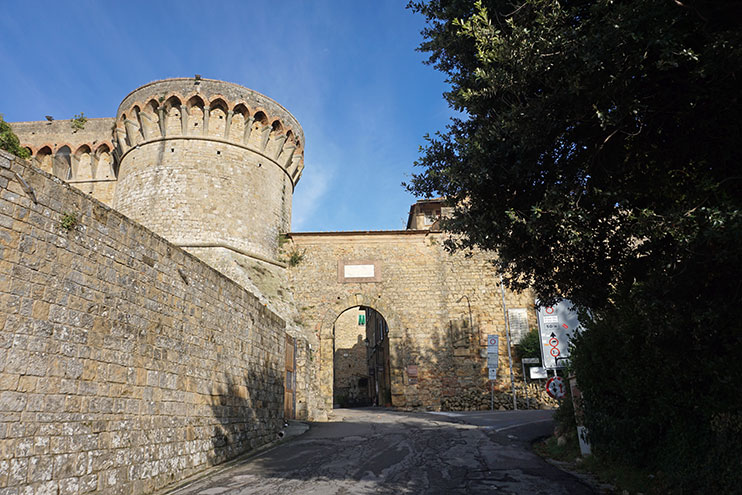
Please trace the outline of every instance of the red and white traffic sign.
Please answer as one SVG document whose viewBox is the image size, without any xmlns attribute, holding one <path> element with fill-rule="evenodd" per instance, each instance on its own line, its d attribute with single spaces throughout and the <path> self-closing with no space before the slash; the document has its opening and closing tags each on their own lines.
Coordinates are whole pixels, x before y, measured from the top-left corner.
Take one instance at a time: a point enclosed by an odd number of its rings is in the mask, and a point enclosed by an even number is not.
<svg viewBox="0 0 742 495">
<path fill-rule="evenodd" d="M 545 306 L 538 309 L 538 316 L 539 332 L 541 344 L 542 362 L 545 369 L 553 370 L 565 368 L 568 362 L 570 351 L 570 341 L 580 330 L 577 312 L 573 310 L 571 302 L 567 300 L 563 300 L 552 306 Z"/>
<path fill-rule="evenodd" d="M 548 395 L 555 399 L 559 399 L 563 398 L 566 394 L 566 386 L 564 378 L 560 376 L 555 376 L 546 381 L 546 391 Z"/>
</svg>

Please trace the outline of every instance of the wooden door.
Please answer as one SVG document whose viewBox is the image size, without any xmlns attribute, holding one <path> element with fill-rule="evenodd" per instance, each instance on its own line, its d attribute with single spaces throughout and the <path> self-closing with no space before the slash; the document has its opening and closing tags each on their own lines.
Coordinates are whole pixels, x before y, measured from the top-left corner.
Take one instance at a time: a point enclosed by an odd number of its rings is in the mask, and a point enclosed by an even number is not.
<svg viewBox="0 0 742 495">
<path fill-rule="evenodd" d="M 296 382 L 296 375 L 295 371 L 296 365 L 296 340 L 288 335 L 286 335 L 285 371 L 284 394 L 284 415 L 285 419 L 295 419 Z"/>
</svg>

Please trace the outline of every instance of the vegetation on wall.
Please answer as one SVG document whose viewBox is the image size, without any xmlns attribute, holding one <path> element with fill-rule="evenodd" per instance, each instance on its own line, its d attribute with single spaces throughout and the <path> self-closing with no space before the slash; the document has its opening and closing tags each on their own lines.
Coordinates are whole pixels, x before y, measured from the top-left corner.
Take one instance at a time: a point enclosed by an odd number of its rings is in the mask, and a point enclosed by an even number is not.
<svg viewBox="0 0 742 495">
<path fill-rule="evenodd" d="M 297 248 L 293 248 L 287 255 L 287 261 L 288 265 L 293 267 L 298 265 L 304 260 L 305 250 L 300 250 Z"/>
<path fill-rule="evenodd" d="M 21 158 L 29 158 L 30 154 L 27 149 L 23 148 L 20 144 L 19 139 L 13 131 L 9 124 L 4 121 L 2 114 L 0 114 L 0 148 L 13 154 Z"/>
<path fill-rule="evenodd" d="M 80 114 L 76 114 L 75 117 L 70 120 L 70 124 L 74 131 L 80 130 L 84 129 L 87 119 L 82 112 Z"/>
<path fill-rule="evenodd" d="M 433 0 L 409 5 L 428 20 L 421 49 L 430 53 L 430 63 L 447 75 L 451 88 L 444 96 L 458 113 L 446 130 L 430 138 L 418 163 L 423 172 L 413 176 L 407 187 L 419 196 L 444 196 L 455 208 L 454 217 L 443 225 L 456 234 L 448 245 L 455 250 L 474 246 L 499 252 L 498 265 L 512 290 L 531 286 L 544 304 L 566 297 L 592 315 L 576 345 L 573 365 L 584 394 L 588 423 L 597 455 L 619 457 L 640 467 L 667 473 L 679 491 L 694 492 L 704 487 L 727 493 L 742 482 L 738 463 L 742 441 L 742 402 L 728 371 L 737 367 L 742 340 L 742 325 L 736 312 L 742 303 L 742 200 L 739 169 L 742 158 L 742 103 L 738 89 L 742 64 L 742 7 L 736 2 L 609 1 L 490 1 Z M 720 448 L 729 448 L 733 454 L 715 463 Z"/>
<path fill-rule="evenodd" d="M 65 230 L 69 231 L 76 227 L 79 221 L 77 214 L 73 213 L 64 213 L 61 222 L 61 227 Z"/>
</svg>

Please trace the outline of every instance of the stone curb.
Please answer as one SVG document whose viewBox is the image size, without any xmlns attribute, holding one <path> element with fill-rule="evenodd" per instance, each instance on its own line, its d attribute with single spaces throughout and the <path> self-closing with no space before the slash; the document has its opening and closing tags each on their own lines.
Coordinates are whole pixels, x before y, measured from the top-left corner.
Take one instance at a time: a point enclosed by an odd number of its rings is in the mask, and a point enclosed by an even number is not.
<svg viewBox="0 0 742 495">
<path fill-rule="evenodd" d="M 288 420 L 288 426 L 279 432 L 284 434 L 275 440 L 223 463 L 210 467 L 191 476 L 153 492 L 149 495 L 167 495 L 175 492 L 197 482 L 220 473 L 250 459 L 267 452 L 288 441 L 295 437 L 302 435 L 310 429 L 310 423 L 293 420 Z"/>
</svg>

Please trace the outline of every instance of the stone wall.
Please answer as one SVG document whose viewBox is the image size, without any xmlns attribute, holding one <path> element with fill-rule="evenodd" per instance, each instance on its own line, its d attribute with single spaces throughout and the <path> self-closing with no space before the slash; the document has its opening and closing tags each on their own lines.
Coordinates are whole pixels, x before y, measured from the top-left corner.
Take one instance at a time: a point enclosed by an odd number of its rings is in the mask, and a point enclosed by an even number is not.
<svg viewBox="0 0 742 495">
<path fill-rule="evenodd" d="M 33 163 L 39 168 L 64 180 L 109 206 L 112 202 L 116 187 L 116 176 L 117 168 L 114 155 L 114 146 L 112 141 L 115 118 L 96 118 L 87 120 L 81 128 L 74 128 L 68 119 L 49 121 L 17 122 L 11 124 L 13 131 L 17 134 L 22 145 L 30 151 Z"/>
<path fill-rule="evenodd" d="M 76 493 L 139 494 L 148 492 L 275 439 L 283 415 L 284 323 L 251 294 L 199 260 L 113 210 L 6 153 L 0 152 L 0 405 L 0 493 Z"/>
<path fill-rule="evenodd" d="M 320 233 L 291 233 L 292 248 L 305 254 L 301 262 L 289 270 L 295 300 L 301 311 L 301 318 L 319 340 L 319 388 L 327 409 L 331 408 L 333 380 L 333 344 L 332 327 L 338 315 L 349 308 L 357 306 L 371 307 L 381 313 L 389 327 L 392 391 L 392 404 L 401 407 L 440 409 L 448 398 L 453 398 L 468 390 L 487 391 L 486 338 L 488 334 L 500 335 L 500 364 L 496 386 L 498 390 L 509 390 L 505 328 L 499 280 L 488 255 L 482 252 L 449 254 L 443 246 L 444 234 L 424 231 L 398 231 L 394 232 Z M 518 294 L 506 292 L 507 308 L 526 308 L 529 326 L 537 326 L 532 296 L 529 292 Z M 361 267 L 349 277 L 345 279 L 343 267 L 348 264 Z"/>
</svg>

